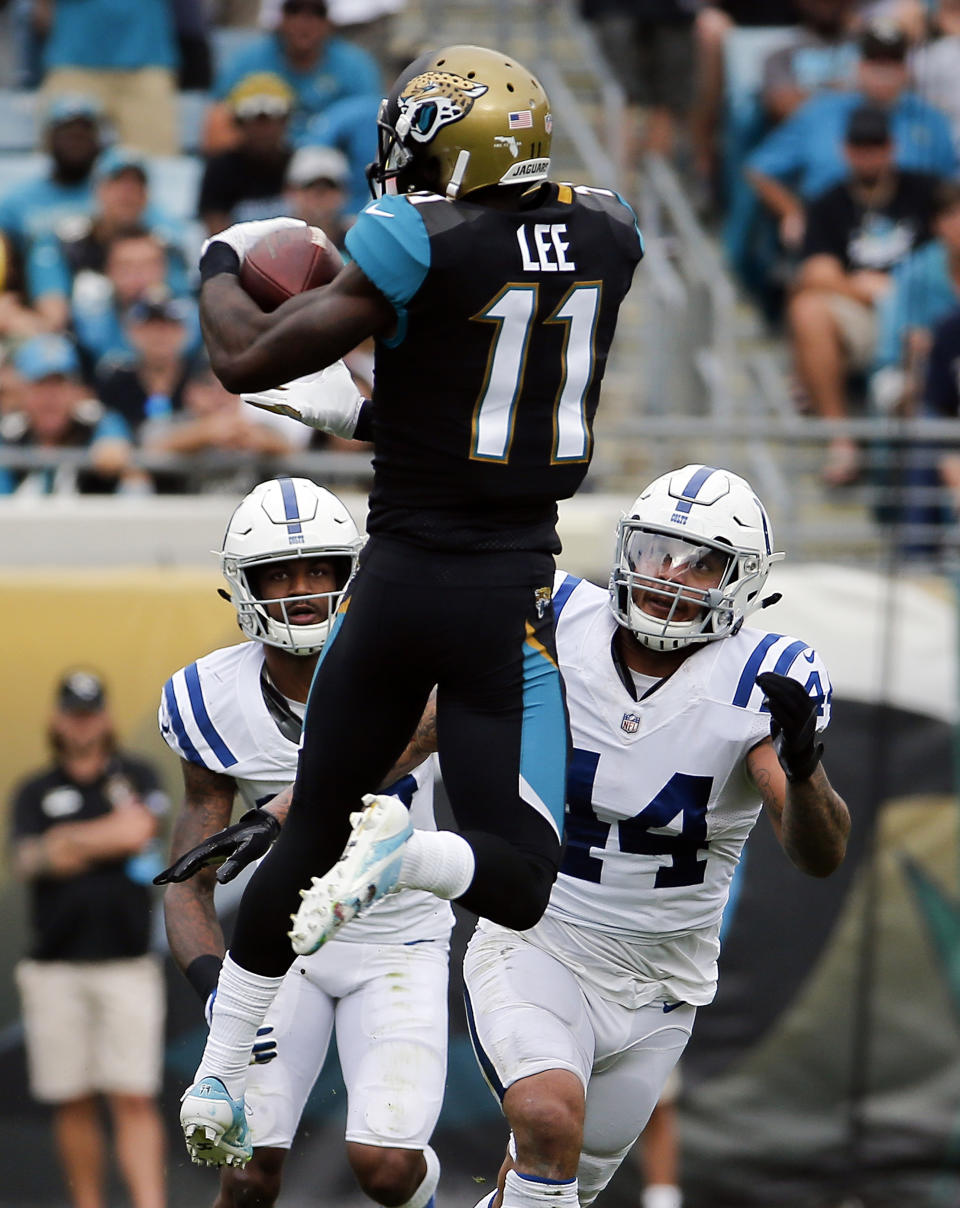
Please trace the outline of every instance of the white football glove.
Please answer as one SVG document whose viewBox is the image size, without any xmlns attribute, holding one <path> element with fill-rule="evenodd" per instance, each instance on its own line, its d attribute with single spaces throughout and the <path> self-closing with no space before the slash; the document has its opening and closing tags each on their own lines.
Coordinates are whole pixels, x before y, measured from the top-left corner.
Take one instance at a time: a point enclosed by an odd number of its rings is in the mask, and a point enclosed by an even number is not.
<svg viewBox="0 0 960 1208">
<path fill-rule="evenodd" d="M 347 367 L 341 359 L 321 371 L 301 377 L 281 386 L 261 392 L 241 395 L 243 401 L 256 407 L 295 419 L 311 427 L 332 435 L 348 439 L 353 437 L 364 401 Z"/>
<path fill-rule="evenodd" d="M 242 264 L 246 255 L 261 238 L 277 230 L 308 225 L 303 220 L 286 217 L 280 217 L 271 219 L 251 221 L 235 224 L 205 240 L 201 248 L 201 258 L 213 242 L 224 242 L 235 251 Z"/>
</svg>

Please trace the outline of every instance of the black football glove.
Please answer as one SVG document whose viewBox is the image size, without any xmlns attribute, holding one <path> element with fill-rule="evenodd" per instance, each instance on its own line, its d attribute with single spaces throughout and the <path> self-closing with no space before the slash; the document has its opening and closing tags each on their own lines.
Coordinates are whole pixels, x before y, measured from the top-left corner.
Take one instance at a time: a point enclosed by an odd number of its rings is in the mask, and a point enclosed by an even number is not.
<svg viewBox="0 0 960 1208">
<path fill-rule="evenodd" d="M 771 716 L 771 735 L 774 741 L 780 763 L 790 783 L 806 780 L 811 776 L 822 756 L 823 745 L 816 742 L 816 723 L 819 703 L 818 698 L 810 696 L 797 680 L 772 672 L 757 675 L 756 682 L 764 691 Z"/>
<path fill-rule="evenodd" d="M 242 815 L 238 822 L 211 836 L 185 854 L 154 878 L 155 885 L 186 881 L 204 867 L 218 865 L 216 879 L 221 884 L 229 882 L 245 867 L 265 854 L 280 833 L 280 824 L 272 814 L 260 808 L 254 808 Z"/>
</svg>

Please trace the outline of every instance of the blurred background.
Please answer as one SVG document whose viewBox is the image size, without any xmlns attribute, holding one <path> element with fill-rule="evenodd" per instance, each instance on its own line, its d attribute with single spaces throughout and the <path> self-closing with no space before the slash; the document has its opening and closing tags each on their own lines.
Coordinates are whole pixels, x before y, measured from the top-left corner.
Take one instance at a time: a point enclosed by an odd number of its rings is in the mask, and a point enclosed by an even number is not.
<svg viewBox="0 0 960 1208">
<path fill-rule="evenodd" d="M 0 4 L 0 744 L 0 808 L 7 813 L 14 787 L 47 760 L 47 720 L 62 671 L 82 664 L 103 676 L 121 744 L 156 765 L 176 811 L 180 771 L 156 730 L 156 706 L 166 677 L 204 652 L 237 640 L 234 610 L 217 597 L 216 551 L 234 504 L 255 483 L 280 472 L 306 475 L 340 493 L 363 526 L 370 451 L 243 408 L 205 366 L 196 313 L 196 257 L 202 238 L 234 221 L 292 212 L 341 239 L 366 196 L 362 170 L 375 153 L 374 117 L 383 87 L 422 49 L 456 41 L 498 46 L 533 68 L 552 98 L 555 179 L 615 188 L 635 206 L 647 242 L 606 372 L 593 466 L 583 491 L 560 510 L 564 569 L 606 583 L 618 517 L 650 478 L 690 461 L 726 466 L 748 478 L 768 507 L 787 562 L 772 577 L 784 600 L 757 623 L 802 636 L 823 654 L 835 685 L 826 763 L 854 818 L 847 863 L 825 883 L 795 874 L 762 819 L 749 842 L 726 917 L 719 998 L 699 1015 L 677 1100 L 683 1202 L 691 1208 L 842 1208 L 960 1204 L 960 815 L 957 808 L 957 574 L 960 551 L 960 5 L 959 0 L 522 0 L 329 0 L 329 7 L 295 0 L 10 0 Z M 0 870 L 0 1153 L 2 1208 L 64 1205 L 47 1114 L 29 1098 L 13 969 L 26 944 L 24 888 Z M 454 975 L 450 1075 L 435 1147 L 443 1163 L 442 1205 L 471 1208 L 499 1168 L 504 1125 L 473 1064 Z M 342 1154 L 343 1088 L 333 1059 L 313 1095 L 281 1203 L 360 1205 Z M 171 1204 L 211 1204 L 215 1177 L 187 1165 L 176 1125 L 176 1101 L 200 1054 L 205 1030 L 195 995 L 167 960 L 166 1123 Z M 599 1202 L 605 1208 L 640 1204 L 640 1160 L 627 1162 Z M 372 350 L 359 347 L 350 359 L 358 380 L 370 381 Z M 454 969 L 471 924 L 460 920 Z M 154 945 L 164 951 L 158 901 Z M 436 373 L 454 371 L 438 348 Z"/>
</svg>

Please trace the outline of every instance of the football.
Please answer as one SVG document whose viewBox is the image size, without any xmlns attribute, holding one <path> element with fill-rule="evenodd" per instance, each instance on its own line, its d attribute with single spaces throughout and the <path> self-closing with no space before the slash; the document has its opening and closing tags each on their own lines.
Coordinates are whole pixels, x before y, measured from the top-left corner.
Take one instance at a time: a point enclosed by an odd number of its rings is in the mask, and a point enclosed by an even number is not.
<svg viewBox="0 0 960 1208">
<path fill-rule="evenodd" d="M 240 270 L 240 285 L 264 311 L 271 311 L 292 296 L 328 283 L 339 271 L 343 263 L 339 252 L 320 228 L 309 226 L 284 228 L 270 233 L 259 240 L 245 257 Z"/>
</svg>

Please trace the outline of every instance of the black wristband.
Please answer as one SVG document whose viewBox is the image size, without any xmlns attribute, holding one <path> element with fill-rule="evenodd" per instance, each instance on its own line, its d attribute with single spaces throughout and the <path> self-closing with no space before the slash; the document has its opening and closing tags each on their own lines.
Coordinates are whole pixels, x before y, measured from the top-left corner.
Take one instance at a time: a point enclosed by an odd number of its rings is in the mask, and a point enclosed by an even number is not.
<svg viewBox="0 0 960 1208">
<path fill-rule="evenodd" d="M 373 442 L 373 403 L 369 400 L 365 400 L 360 410 L 356 427 L 352 439 L 360 441 Z"/>
<path fill-rule="evenodd" d="M 189 964 L 184 972 L 187 980 L 205 1005 L 211 993 L 216 989 L 222 962 L 221 958 L 211 954 L 205 954 L 196 958 Z"/>
<path fill-rule="evenodd" d="M 202 284 L 212 277 L 224 273 L 239 275 L 240 269 L 240 259 L 236 251 L 228 244 L 221 240 L 214 240 L 200 259 L 199 270 Z"/>
</svg>

